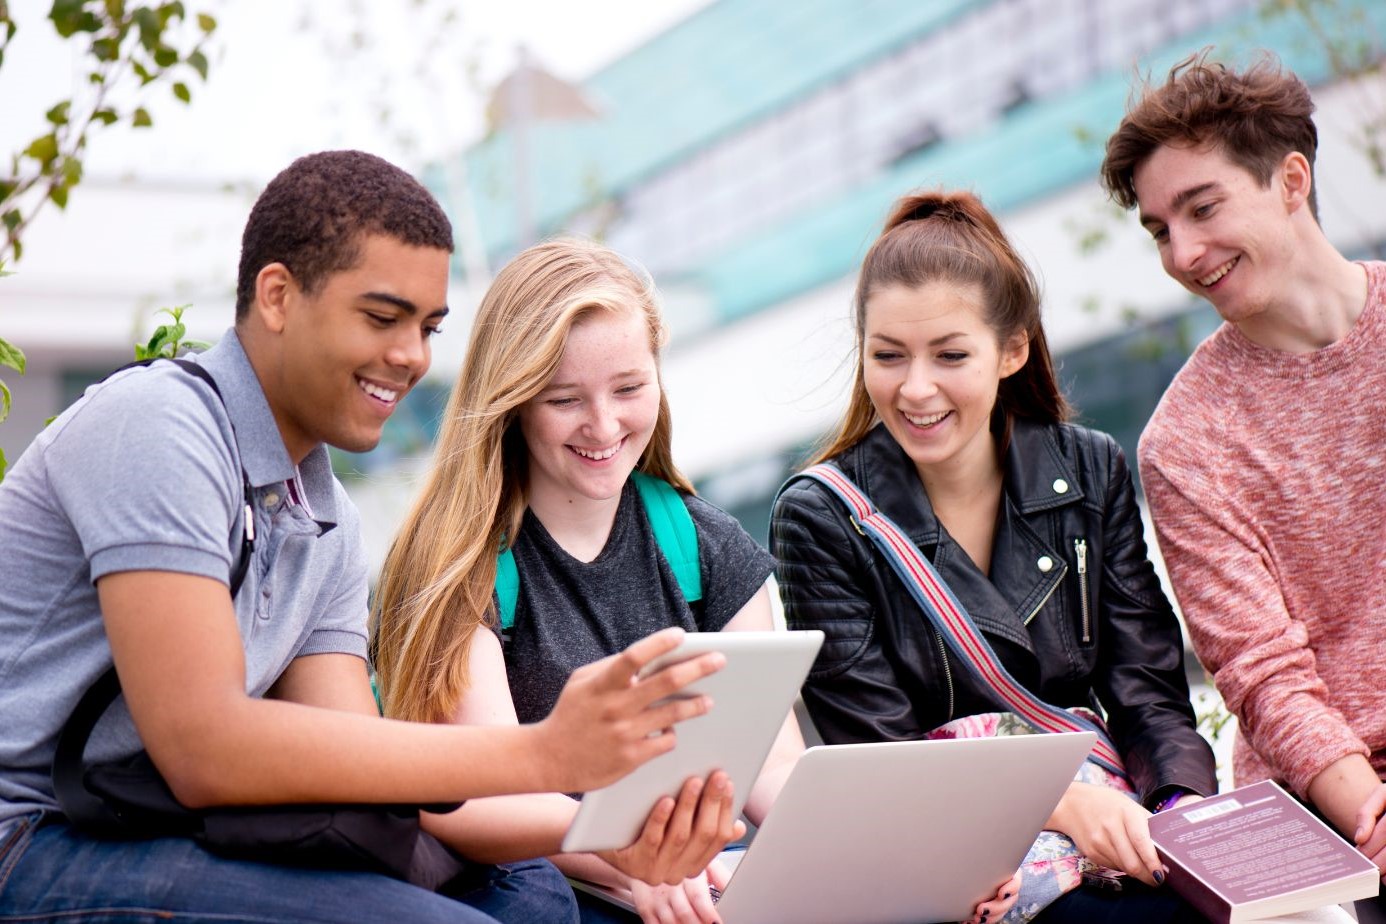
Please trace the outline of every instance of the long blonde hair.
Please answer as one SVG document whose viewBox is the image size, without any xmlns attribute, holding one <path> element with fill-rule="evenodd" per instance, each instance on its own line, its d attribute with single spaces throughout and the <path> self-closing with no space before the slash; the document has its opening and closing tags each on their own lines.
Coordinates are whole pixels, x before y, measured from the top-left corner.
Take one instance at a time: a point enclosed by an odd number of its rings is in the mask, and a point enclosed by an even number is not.
<svg viewBox="0 0 1386 924">
<path fill-rule="evenodd" d="M 546 387 L 559 367 L 572 326 L 596 311 L 642 310 L 656 359 L 667 337 L 651 281 L 606 247 L 580 239 L 557 239 L 528 248 L 503 268 L 484 297 L 476 315 L 464 363 L 447 405 L 427 483 L 404 523 L 385 561 L 375 601 L 373 652 L 385 714 L 412 721 L 442 721 L 450 717 L 468 684 L 467 663 L 473 632 L 495 618 L 492 603 L 497 553 L 515 539 L 526 505 L 527 450 L 518 425 L 518 410 Z M 691 493 L 693 488 L 672 461 L 670 411 L 661 385 L 657 423 L 637 468 Z"/>
</svg>

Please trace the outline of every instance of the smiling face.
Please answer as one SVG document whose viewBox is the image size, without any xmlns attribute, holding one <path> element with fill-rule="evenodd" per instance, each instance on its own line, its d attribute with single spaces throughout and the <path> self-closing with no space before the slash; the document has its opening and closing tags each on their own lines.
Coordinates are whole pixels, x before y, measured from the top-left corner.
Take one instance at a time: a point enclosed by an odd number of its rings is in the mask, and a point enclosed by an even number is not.
<svg viewBox="0 0 1386 924">
<path fill-rule="evenodd" d="M 1235 324 L 1251 320 L 1271 306 L 1284 289 L 1284 270 L 1292 264 L 1296 249 L 1292 214 L 1305 203 L 1310 182 L 1307 161 L 1299 154 L 1288 155 L 1265 187 L 1245 168 L 1232 162 L 1215 146 L 1162 146 L 1134 170 L 1133 180 L 1142 224 L 1156 241 L 1165 272 L 1191 292 L 1209 301 L 1224 319 Z"/>
<path fill-rule="evenodd" d="M 593 501 L 615 501 L 649 443 L 657 422 L 661 391 L 648 323 L 643 313 L 633 308 L 615 311 L 597 310 L 580 319 L 570 330 L 559 366 L 547 387 L 519 409 L 519 424 L 529 455 L 528 490 L 530 506 L 538 510 L 552 504 L 568 504 L 581 498 Z"/>
<path fill-rule="evenodd" d="M 384 422 L 428 368 L 431 357 L 429 341 L 445 316 L 450 255 L 445 250 L 408 245 L 388 236 L 371 235 L 361 242 L 361 256 L 354 267 L 328 276 L 315 293 L 305 293 L 282 264 L 273 264 L 261 270 L 257 297 L 261 317 L 277 341 L 274 361 L 255 365 L 290 457 L 298 462 L 321 442 L 358 453 L 377 445 Z"/>
<path fill-rule="evenodd" d="M 863 359 L 864 386 L 879 418 L 926 478 L 929 473 L 995 463 L 995 444 L 989 425 L 1000 381 L 1020 369 L 1029 353 L 1025 337 L 1016 338 L 1003 350 L 992 327 L 985 321 L 983 292 L 979 285 L 936 281 L 918 287 L 888 286 L 871 293 L 866 302 Z"/>
</svg>

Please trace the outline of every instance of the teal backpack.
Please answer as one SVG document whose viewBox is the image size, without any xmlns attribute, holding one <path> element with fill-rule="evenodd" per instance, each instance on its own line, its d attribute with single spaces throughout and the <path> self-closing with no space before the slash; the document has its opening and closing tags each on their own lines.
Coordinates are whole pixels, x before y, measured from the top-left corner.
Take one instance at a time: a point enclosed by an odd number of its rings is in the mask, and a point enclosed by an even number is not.
<svg viewBox="0 0 1386 924">
<path fill-rule="evenodd" d="M 696 529 L 683 498 L 675 488 L 661 479 L 634 470 L 632 475 L 658 546 L 674 574 L 684 597 L 690 604 L 701 599 L 701 580 Z M 519 590 L 519 575 L 512 550 L 508 547 L 498 555 L 495 585 L 502 630 L 509 630 L 513 625 Z"/>
</svg>

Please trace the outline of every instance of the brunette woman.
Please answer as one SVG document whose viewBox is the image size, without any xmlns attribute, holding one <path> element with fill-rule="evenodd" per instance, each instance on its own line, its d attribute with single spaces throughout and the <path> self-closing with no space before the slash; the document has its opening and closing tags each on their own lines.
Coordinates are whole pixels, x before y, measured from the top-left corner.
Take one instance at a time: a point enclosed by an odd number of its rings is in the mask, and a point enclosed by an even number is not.
<svg viewBox="0 0 1386 924">
<path fill-rule="evenodd" d="M 1069 836 L 1088 858 L 1153 887 L 1163 882 L 1163 870 L 1147 831 L 1151 811 L 1216 791 L 1212 753 L 1196 731 L 1185 675 L 1180 629 L 1148 559 L 1130 473 L 1119 446 L 1107 435 L 1069 423 L 1040 321 L 1040 298 L 1034 277 L 980 201 L 968 193 L 931 192 L 904 197 L 864 259 L 855 295 L 856 371 L 847 413 L 815 461 L 832 461 L 918 545 L 971 615 L 1007 670 L 1033 693 L 1056 706 L 1101 709 L 1138 798 L 1088 782 L 1073 782 L 1048 826 Z M 783 491 L 773 515 L 772 546 L 791 627 L 822 629 L 828 637 L 803 694 L 820 734 L 830 743 L 919 739 L 964 717 L 995 713 L 1005 707 L 948 651 L 902 583 L 825 487 L 801 478 Z M 1118 900 L 1079 888 L 1050 905 L 1042 920 L 1172 920 L 1189 911 L 1170 894 L 1131 883 Z"/>
</svg>

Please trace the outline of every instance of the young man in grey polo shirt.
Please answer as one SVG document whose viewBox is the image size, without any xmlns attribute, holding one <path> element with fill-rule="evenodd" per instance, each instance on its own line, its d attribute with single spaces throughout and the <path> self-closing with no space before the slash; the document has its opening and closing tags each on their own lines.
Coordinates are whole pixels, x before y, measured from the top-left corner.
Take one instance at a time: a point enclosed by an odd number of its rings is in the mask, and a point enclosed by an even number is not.
<svg viewBox="0 0 1386 924">
<path fill-rule="evenodd" d="M 661 730 L 706 708 L 703 699 L 656 702 L 719 663 L 715 656 L 636 682 L 638 668 L 677 640 L 658 636 L 574 675 L 549 721 L 509 729 L 416 725 L 376 717 L 365 666 L 367 577 L 356 511 L 332 475 L 324 443 L 360 452 L 375 446 L 385 420 L 430 364 L 429 340 L 445 316 L 451 229 L 435 200 L 406 173 L 360 152 L 333 152 L 301 158 L 271 182 L 252 209 L 242 243 L 235 328 L 198 360 L 221 392 L 171 362 L 125 371 L 94 387 L 35 440 L 0 487 L 0 899 L 0 919 L 83 915 L 265 921 L 463 921 L 572 919 L 571 899 L 560 877 L 543 862 L 480 870 L 457 900 L 368 873 L 313 871 L 219 858 L 186 839 L 98 840 L 71 828 L 59 813 L 50 774 L 56 737 L 80 696 L 114 661 L 125 693 L 91 738 L 89 759 L 114 760 L 145 747 L 181 802 L 191 807 L 319 802 L 438 802 L 513 792 L 582 790 L 607 784 L 673 743 Z M 687 847 L 658 849 L 667 804 L 641 844 L 611 858 L 642 878 L 676 881 L 704 866 L 730 830 L 727 788 L 718 779 L 699 803 L 681 799 L 670 825 L 692 827 Z M 253 517 L 254 550 L 238 595 L 227 595 L 247 515 Z"/>
</svg>

